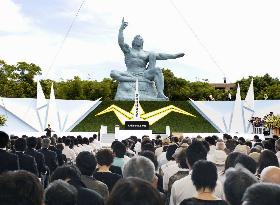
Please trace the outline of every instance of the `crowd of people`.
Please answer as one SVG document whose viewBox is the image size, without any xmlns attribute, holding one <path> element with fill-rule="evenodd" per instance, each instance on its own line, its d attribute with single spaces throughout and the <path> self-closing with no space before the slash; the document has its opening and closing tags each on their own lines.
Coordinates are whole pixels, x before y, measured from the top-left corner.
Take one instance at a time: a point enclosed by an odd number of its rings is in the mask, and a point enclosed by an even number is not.
<svg viewBox="0 0 280 205">
<path fill-rule="evenodd" d="M 9 136 L 4 132 L 0 131 L 0 205 L 104 205 L 165 205 L 280 205 L 280 140 L 277 136 L 267 140 L 261 140 L 257 135 L 250 141 L 224 134 L 222 138 L 215 136 L 188 138 L 170 136 L 164 139 L 158 136 L 154 140 L 144 135 L 141 140 L 134 136 L 122 141 L 114 141 L 110 147 L 103 147 L 94 134 L 91 138 L 67 136 L 60 137 L 56 136 L 36 138 L 31 136 Z"/>
</svg>

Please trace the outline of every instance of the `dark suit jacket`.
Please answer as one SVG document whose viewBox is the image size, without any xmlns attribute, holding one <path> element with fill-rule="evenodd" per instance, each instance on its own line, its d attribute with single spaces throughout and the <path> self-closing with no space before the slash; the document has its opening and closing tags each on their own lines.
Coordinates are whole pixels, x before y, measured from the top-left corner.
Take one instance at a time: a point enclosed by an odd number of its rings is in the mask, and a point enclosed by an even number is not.
<svg viewBox="0 0 280 205">
<path fill-rule="evenodd" d="M 50 150 L 56 153 L 57 155 L 58 165 L 60 166 L 64 165 L 67 161 L 66 157 L 63 153 L 62 155 L 62 151 L 58 150 L 55 146 L 50 146 L 49 149 Z"/>
<path fill-rule="evenodd" d="M 10 153 L 4 150 L 0 149 L 0 174 L 7 171 L 11 171 L 18 170 L 19 168 L 19 161 L 17 155 Z"/>
<path fill-rule="evenodd" d="M 47 164 L 46 166 L 44 155 L 36 150 L 34 149 L 28 149 L 25 151 L 25 155 L 26 154 L 35 158 L 36 161 L 39 174 L 40 177 L 41 175 L 41 173 L 46 173 L 47 169 Z"/>
<path fill-rule="evenodd" d="M 44 156 L 46 164 L 48 167 L 50 171 L 50 173 L 54 173 L 53 172 L 57 167 L 58 166 L 57 157 L 56 153 L 45 148 L 44 148 L 40 150 L 39 150 Z"/>
<path fill-rule="evenodd" d="M 71 180 L 67 182 L 72 185 L 76 188 L 78 192 L 78 196 L 77 205 L 104 205 L 104 201 L 101 195 L 94 191 L 87 188 L 86 187 L 81 181 L 75 180 Z"/>
<path fill-rule="evenodd" d="M 36 176 L 40 176 L 38 174 L 37 164 L 34 157 L 28 155 L 23 153 L 24 152 L 16 152 L 17 157 L 18 156 L 20 167 L 20 169 L 28 171 L 36 175 Z"/>
</svg>

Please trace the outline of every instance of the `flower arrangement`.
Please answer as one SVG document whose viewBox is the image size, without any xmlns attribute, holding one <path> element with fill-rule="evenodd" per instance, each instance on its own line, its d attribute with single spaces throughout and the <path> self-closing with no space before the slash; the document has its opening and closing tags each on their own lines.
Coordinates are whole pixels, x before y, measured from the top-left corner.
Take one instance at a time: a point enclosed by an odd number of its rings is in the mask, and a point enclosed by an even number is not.
<svg viewBox="0 0 280 205">
<path fill-rule="evenodd" d="M 7 121 L 6 117 L 4 115 L 0 115 L 0 126 L 4 126 L 6 121 Z"/>
<path fill-rule="evenodd" d="M 264 119 L 264 126 L 270 128 L 274 129 L 276 128 L 280 128 L 280 115 L 270 115 L 265 118 L 267 119 Z"/>
</svg>

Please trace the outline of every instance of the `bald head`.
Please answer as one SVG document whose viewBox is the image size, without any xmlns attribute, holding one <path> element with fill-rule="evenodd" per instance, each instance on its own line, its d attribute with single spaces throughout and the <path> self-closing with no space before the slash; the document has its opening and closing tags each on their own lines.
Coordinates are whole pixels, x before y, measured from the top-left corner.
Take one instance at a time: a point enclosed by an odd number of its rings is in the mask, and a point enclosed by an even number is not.
<svg viewBox="0 0 280 205">
<path fill-rule="evenodd" d="M 269 167 L 264 168 L 262 172 L 261 173 L 261 180 L 262 182 L 266 182 L 270 183 L 279 184 L 280 186 L 280 168 L 278 167 L 273 166 L 269 166 Z"/>
</svg>

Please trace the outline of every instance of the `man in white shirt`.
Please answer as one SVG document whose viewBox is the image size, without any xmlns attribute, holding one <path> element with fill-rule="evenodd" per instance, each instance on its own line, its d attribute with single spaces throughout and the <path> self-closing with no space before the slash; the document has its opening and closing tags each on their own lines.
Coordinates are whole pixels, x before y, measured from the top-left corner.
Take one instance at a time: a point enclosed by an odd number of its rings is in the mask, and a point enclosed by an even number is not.
<svg viewBox="0 0 280 205">
<path fill-rule="evenodd" d="M 171 188 L 170 205 L 178 205 L 185 199 L 193 197 L 197 195 L 197 192 L 195 187 L 192 182 L 191 178 L 191 172 L 188 176 L 187 176 L 179 180 L 175 181 Z M 187 163 L 189 167 L 190 171 L 192 168 L 193 164 L 197 161 L 202 160 L 206 160 L 207 154 L 207 152 L 202 142 L 198 141 L 194 141 L 187 149 L 186 154 Z M 218 181 L 217 180 L 217 185 L 215 191 L 215 195 L 221 198 L 222 198 L 223 194 L 222 184 Z"/>
<path fill-rule="evenodd" d="M 74 162 L 76 158 L 76 154 L 75 154 L 74 150 L 69 148 L 71 141 L 69 138 L 66 138 L 64 144 L 65 142 L 64 150 L 63 148 L 62 154 L 63 154 L 65 155 L 67 159 L 69 159 Z"/>
<path fill-rule="evenodd" d="M 163 187 L 164 191 L 168 191 L 168 188 L 169 178 L 174 175 L 174 174 L 178 172 L 179 168 L 179 167 L 174 158 L 173 157 L 174 154 L 177 148 L 178 148 L 176 144 L 169 145 L 166 152 L 166 158 L 168 161 L 167 163 L 161 166 L 161 171 L 163 175 Z"/>
</svg>

